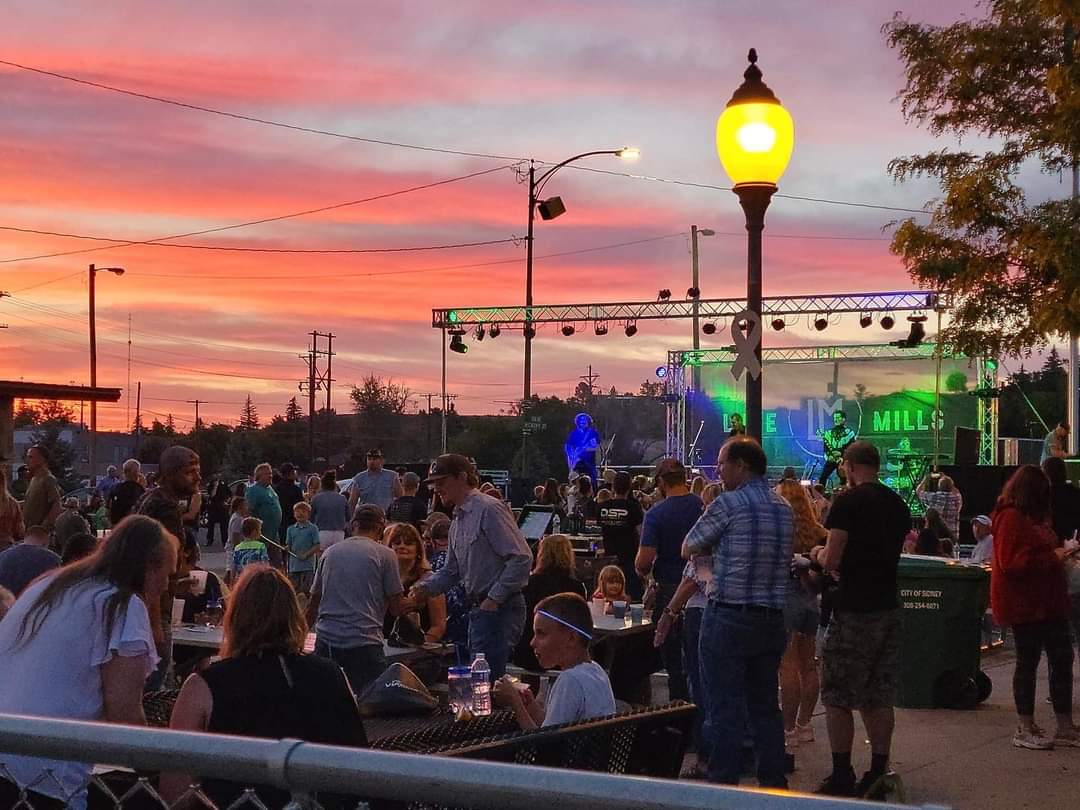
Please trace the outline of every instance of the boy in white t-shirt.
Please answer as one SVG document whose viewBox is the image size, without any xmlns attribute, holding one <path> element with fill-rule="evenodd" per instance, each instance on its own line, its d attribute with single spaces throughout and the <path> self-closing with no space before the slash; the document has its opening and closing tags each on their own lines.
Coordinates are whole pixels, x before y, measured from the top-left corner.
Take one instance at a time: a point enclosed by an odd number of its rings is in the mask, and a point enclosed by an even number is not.
<svg viewBox="0 0 1080 810">
<path fill-rule="evenodd" d="M 519 726 L 526 730 L 610 715 L 616 712 L 615 701 L 607 673 L 590 658 L 589 649 L 593 631 L 593 622 L 589 606 L 580 594 L 562 593 L 543 599 L 536 607 L 533 621 L 534 633 L 531 645 L 541 666 L 546 669 L 562 669 L 543 705 L 526 689 L 522 689 L 505 678 L 497 682 L 495 689 L 496 701 L 513 709 Z"/>
</svg>

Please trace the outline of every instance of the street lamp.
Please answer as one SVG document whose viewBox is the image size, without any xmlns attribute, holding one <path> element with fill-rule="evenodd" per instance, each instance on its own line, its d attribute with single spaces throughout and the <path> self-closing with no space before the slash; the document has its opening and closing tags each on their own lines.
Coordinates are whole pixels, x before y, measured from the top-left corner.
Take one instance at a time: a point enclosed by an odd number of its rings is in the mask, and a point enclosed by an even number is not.
<svg viewBox="0 0 1080 810">
<path fill-rule="evenodd" d="M 625 160 L 636 160 L 640 154 L 638 149 L 633 147 L 625 147 L 614 150 L 598 150 L 581 153 L 556 164 L 537 177 L 535 164 L 530 160 L 529 175 L 529 195 L 527 247 L 525 318 L 523 327 L 524 341 L 524 372 L 523 399 L 529 399 L 531 395 L 532 342 L 535 336 L 535 329 L 531 322 L 533 298 L 533 250 L 535 213 L 539 211 L 542 219 L 549 220 L 556 218 L 566 210 L 561 198 L 557 196 L 544 200 L 540 200 L 540 194 L 547 181 L 561 168 L 583 158 L 600 155 L 613 155 Z"/>
<path fill-rule="evenodd" d="M 96 328 L 95 291 L 95 279 L 98 272 L 108 272 L 120 276 L 125 272 L 123 268 L 117 267 L 99 267 L 89 264 L 89 329 L 90 351 L 90 387 L 95 390 L 97 386 Z M 90 478 L 94 481 L 96 466 L 97 414 L 97 400 L 92 395 L 90 403 L 90 431 L 89 454 Z"/>
<path fill-rule="evenodd" d="M 792 154 L 795 129 L 791 117 L 770 89 L 763 83 L 755 49 L 750 49 L 748 56 L 750 64 L 744 73 L 744 81 L 735 92 L 717 121 L 716 134 L 717 150 L 721 163 L 734 184 L 734 190 L 744 211 L 748 236 L 747 312 L 756 323 L 750 323 L 745 350 L 752 349 L 753 358 L 748 358 L 746 388 L 746 426 L 748 434 L 762 440 L 761 326 L 762 300 L 762 235 L 766 210 Z"/>
</svg>

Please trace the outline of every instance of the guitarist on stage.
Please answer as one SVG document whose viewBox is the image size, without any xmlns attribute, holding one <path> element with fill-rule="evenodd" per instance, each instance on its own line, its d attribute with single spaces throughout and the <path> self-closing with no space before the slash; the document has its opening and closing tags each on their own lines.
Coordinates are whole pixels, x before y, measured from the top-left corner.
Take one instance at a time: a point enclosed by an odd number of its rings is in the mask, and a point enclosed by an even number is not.
<svg viewBox="0 0 1080 810">
<path fill-rule="evenodd" d="M 840 464 L 845 449 L 856 440 L 857 434 L 846 425 L 846 414 L 841 410 L 833 412 L 833 427 L 827 431 L 819 431 L 823 442 L 823 450 L 825 458 L 825 463 L 818 481 L 822 486 L 826 485 L 833 472 L 836 471 L 842 484 L 846 479 Z"/>
</svg>

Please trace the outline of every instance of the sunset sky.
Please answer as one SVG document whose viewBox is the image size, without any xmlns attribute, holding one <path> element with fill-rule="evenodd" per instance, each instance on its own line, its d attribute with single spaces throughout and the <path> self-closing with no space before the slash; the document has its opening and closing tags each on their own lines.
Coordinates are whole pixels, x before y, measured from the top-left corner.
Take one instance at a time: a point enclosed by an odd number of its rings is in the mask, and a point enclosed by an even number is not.
<svg viewBox="0 0 1080 810">
<path fill-rule="evenodd" d="M 418 394 L 439 391 L 440 336 L 429 324 L 435 306 L 508 305 L 524 299 L 524 243 L 368 254 L 264 253 L 134 245 L 42 258 L 111 244 L 14 230 L 25 229 L 125 240 L 157 239 L 308 211 L 492 170 L 469 179 L 318 213 L 174 240 L 188 245 L 315 250 L 396 249 L 506 240 L 526 233 L 527 191 L 510 166 L 525 158 L 556 162 L 582 151 L 637 145 L 642 158 L 633 165 L 602 156 L 577 165 L 638 178 L 564 168 L 545 190 L 563 197 L 568 213 L 553 222 L 536 222 L 536 301 L 546 303 L 651 300 L 663 286 L 681 295 L 690 281 L 689 228 L 692 223 L 719 232 L 701 243 L 702 292 L 705 297 L 735 296 L 746 290 L 743 217 L 714 151 L 715 119 L 741 79 L 748 47 L 757 47 L 764 76 L 796 121 L 795 152 L 781 194 L 917 209 L 936 192 L 927 184 L 894 185 L 885 170 L 889 158 L 943 146 L 903 120 L 894 98 L 902 85 L 901 65 L 878 31 L 897 9 L 917 20 L 945 23 L 978 11 L 970 0 L 703 0 L 699 2 L 317 2 L 76 2 L 17 0 L 5 6 L 0 60 L 191 104 L 340 134 L 491 157 L 473 157 L 279 128 L 136 98 L 0 64 L 0 289 L 12 294 L 0 301 L 0 378 L 87 383 L 87 264 L 124 266 L 125 276 L 98 275 L 99 384 L 127 388 L 128 320 L 132 325 L 131 382 L 141 381 L 147 420 L 171 412 L 184 430 L 199 398 L 204 420 L 234 422 L 249 392 L 264 417 L 281 412 L 306 371 L 300 358 L 312 329 L 335 332 L 335 407 L 347 409 L 347 386 L 371 372 L 405 384 Z M 882 228 L 905 213 L 778 197 L 770 208 L 765 239 L 765 294 L 910 289 Z M 565 396 L 591 363 L 604 389 L 635 390 L 672 349 L 690 346 L 690 322 L 648 322 L 632 340 L 614 328 L 607 337 L 542 330 L 534 346 L 534 390 Z M 463 413 L 497 412 L 521 393 L 521 335 L 505 333 L 449 360 L 449 388 Z M 801 324 L 765 337 L 768 345 L 896 339 L 876 327 L 862 332 L 851 318 L 821 335 Z M 101 408 L 101 427 L 122 428 L 131 401 Z M 645 177 L 716 186 L 704 189 Z"/>
</svg>

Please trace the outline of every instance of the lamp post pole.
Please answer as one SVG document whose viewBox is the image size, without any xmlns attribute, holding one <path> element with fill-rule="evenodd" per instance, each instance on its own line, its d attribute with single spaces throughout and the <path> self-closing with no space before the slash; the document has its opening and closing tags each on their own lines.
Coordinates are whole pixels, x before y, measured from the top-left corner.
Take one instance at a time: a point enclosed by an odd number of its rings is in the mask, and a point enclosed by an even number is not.
<svg viewBox="0 0 1080 810">
<path fill-rule="evenodd" d="M 96 326 L 95 278 L 97 272 L 105 271 L 118 275 L 124 274 L 124 269 L 119 267 L 108 267 L 98 268 L 93 264 L 89 264 L 89 326 L 90 358 L 90 385 L 93 390 L 97 388 Z M 90 432 L 88 452 L 91 482 L 95 479 L 96 471 L 97 413 L 97 399 L 91 396 L 90 407 Z"/>
<path fill-rule="evenodd" d="M 748 55 L 749 65 L 743 74 L 743 83 L 737 88 L 717 122 L 717 152 L 724 167 L 730 177 L 744 213 L 748 236 L 747 249 L 747 298 L 745 336 L 733 335 L 739 348 L 739 360 L 733 368 L 733 374 L 747 373 L 745 402 L 747 435 L 762 441 L 762 337 L 763 333 L 762 302 L 762 235 L 766 213 L 772 197 L 778 189 L 777 183 L 791 157 L 794 141 L 794 127 L 790 116 L 770 89 L 763 83 L 755 49 L 750 49 Z M 732 331 L 739 329 L 741 324 L 732 322 Z"/>
<path fill-rule="evenodd" d="M 97 388 L 96 328 L 95 287 L 96 268 L 94 264 L 89 264 L 89 331 L 90 353 L 90 385 L 93 390 Z M 96 397 L 92 395 L 90 405 L 90 431 L 88 455 L 89 461 L 91 486 L 95 484 L 96 458 L 97 421 L 97 406 Z"/>
<path fill-rule="evenodd" d="M 534 335 L 534 328 L 531 321 L 533 298 L 533 252 L 535 209 L 537 202 L 537 194 L 534 163 L 530 160 L 529 173 L 529 198 L 527 238 L 525 315 L 523 329 L 524 337 L 524 367 L 523 400 L 529 400 L 531 396 L 532 342 Z"/>
<path fill-rule="evenodd" d="M 762 236 L 766 211 L 777 188 L 774 184 L 748 184 L 737 184 L 734 190 L 744 211 L 748 236 L 747 249 L 747 311 L 757 316 L 758 324 L 762 323 Z M 745 401 L 746 411 L 746 433 L 760 441 L 762 437 L 762 373 L 755 375 L 747 372 Z M 762 355 L 761 342 L 761 328 L 752 350 L 760 368 Z M 748 334 L 756 331 L 748 328 Z"/>
<path fill-rule="evenodd" d="M 613 155 L 626 159 L 636 159 L 638 152 L 636 148 L 625 147 L 615 150 L 595 150 L 578 154 L 554 165 L 537 177 L 534 162 L 530 161 L 528 177 L 529 188 L 526 269 L 526 286 L 524 324 L 524 367 L 523 400 L 531 399 L 532 346 L 535 330 L 531 320 L 533 297 L 533 255 L 534 225 L 536 208 L 541 202 L 539 195 L 546 182 L 561 168 L 583 158 L 600 155 Z M 554 218 L 563 212 L 559 211 L 542 215 L 546 219 Z"/>
</svg>

